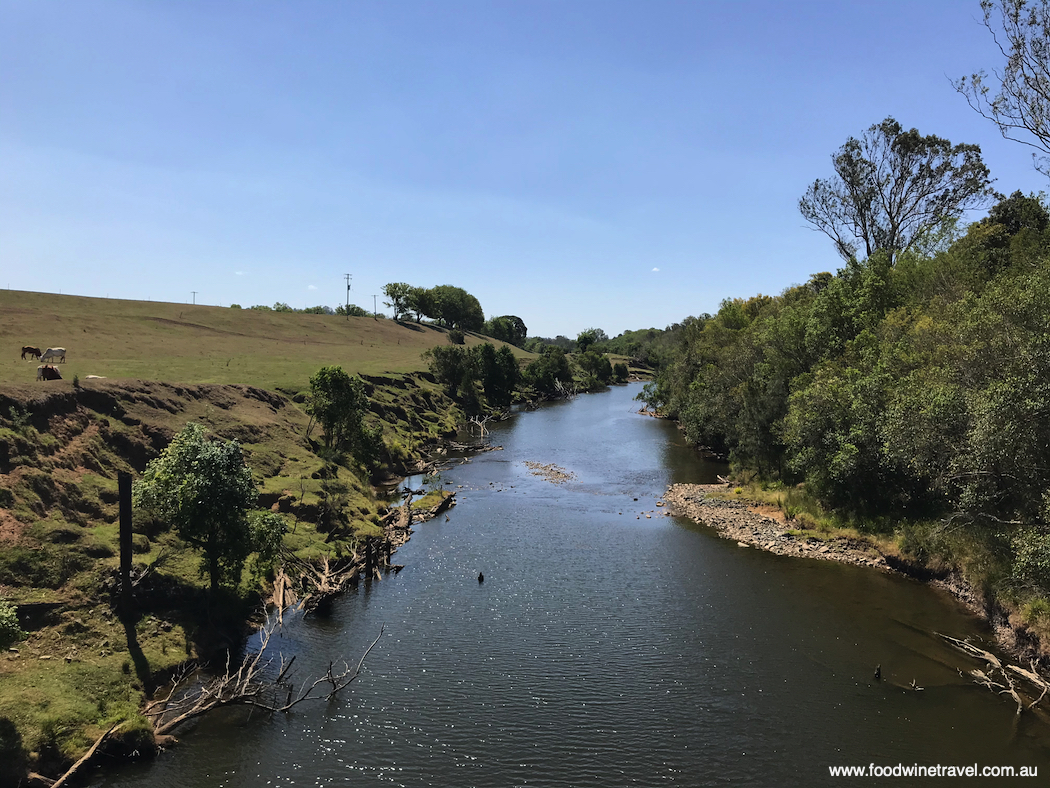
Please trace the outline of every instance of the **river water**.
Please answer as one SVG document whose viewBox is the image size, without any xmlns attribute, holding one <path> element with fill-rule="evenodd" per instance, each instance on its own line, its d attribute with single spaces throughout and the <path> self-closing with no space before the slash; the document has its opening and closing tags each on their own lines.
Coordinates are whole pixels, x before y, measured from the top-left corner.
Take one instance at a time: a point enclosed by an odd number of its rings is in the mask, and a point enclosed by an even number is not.
<svg viewBox="0 0 1050 788">
<path fill-rule="evenodd" d="M 549 405 L 493 427 L 489 440 L 501 446 L 443 474 L 442 483 L 458 491 L 459 504 L 445 517 L 420 525 L 395 558 L 404 571 L 360 586 L 338 602 L 329 618 L 286 621 L 277 648 L 296 655 L 299 679 L 322 674 L 331 660 L 357 660 L 385 624 L 385 633 L 370 654 L 360 678 L 333 701 L 299 705 L 297 712 L 271 720 L 236 712 L 208 717 L 153 762 L 125 766 L 96 777 L 93 785 L 110 787 L 373 786 L 800 786 L 873 783 L 874 778 L 830 778 L 829 765 L 958 765 L 1038 767 L 1040 780 L 966 779 L 965 785 L 1043 784 L 1050 773 L 1050 731 L 1028 716 L 1015 720 L 1013 703 L 971 685 L 957 670 L 972 667 L 933 634 L 988 639 L 988 630 L 943 594 L 912 581 L 873 570 L 745 550 L 688 521 L 666 516 L 656 504 L 670 483 L 711 481 L 718 468 L 699 460 L 672 425 L 636 414 L 635 385 Z M 556 463 L 575 477 L 559 485 L 532 474 L 525 462 Z M 895 779 L 892 785 L 928 784 L 928 780 Z M 881 664 L 883 682 L 873 681 L 875 664 Z"/>
</svg>

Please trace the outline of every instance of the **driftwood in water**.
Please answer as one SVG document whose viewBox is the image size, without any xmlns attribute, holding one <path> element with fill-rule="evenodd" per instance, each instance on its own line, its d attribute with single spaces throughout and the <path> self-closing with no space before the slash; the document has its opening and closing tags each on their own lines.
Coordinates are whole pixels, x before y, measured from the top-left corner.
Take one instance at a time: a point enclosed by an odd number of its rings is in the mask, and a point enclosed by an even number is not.
<svg viewBox="0 0 1050 788">
<path fill-rule="evenodd" d="M 291 579 L 285 571 L 285 566 L 281 565 L 278 569 L 274 581 L 273 592 L 271 596 L 271 604 L 276 608 L 278 624 L 283 623 L 283 611 L 296 604 L 299 600 Z"/>
<path fill-rule="evenodd" d="M 363 556 L 355 552 L 348 558 L 333 562 L 324 556 L 319 567 L 311 565 L 314 573 L 306 576 L 313 587 L 302 600 L 302 607 L 306 612 L 310 612 L 331 601 L 331 599 L 342 592 L 348 584 L 354 580 L 361 568 L 368 568 L 369 557 L 374 553 L 371 544 L 372 540 L 366 540 Z"/>
<path fill-rule="evenodd" d="M 176 677 L 167 696 L 148 705 L 143 713 L 151 722 L 157 735 L 170 733 L 180 725 L 216 708 L 238 705 L 273 713 L 286 712 L 305 700 L 328 700 L 359 677 L 366 657 L 382 636 L 384 628 L 365 651 L 355 669 L 344 663 L 338 670 L 331 661 L 325 674 L 295 690 L 289 678 L 296 657 L 286 660 L 281 654 L 274 678 L 267 678 L 272 660 L 267 651 L 271 635 L 278 625 L 274 619 L 262 629 L 263 637 L 259 651 L 245 656 L 240 666 L 234 669 L 227 658 L 226 671 L 178 695 L 186 679 L 185 675 Z"/>
<path fill-rule="evenodd" d="M 365 555 L 352 550 L 349 556 L 336 559 L 322 557 L 319 562 L 303 560 L 286 550 L 282 557 L 282 565 L 276 576 L 270 601 L 278 610 L 277 624 L 282 622 L 284 609 L 299 603 L 306 612 L 314 611 L 344 590 L 346 586 L 356 580 L 358 573 L 365 567 Z"/>
<path fill-rule="evenodd" d="M 443 498 L 441 502 L 436 506 L 430 509 L 428 513 L 430 517 L 435 517 L 450 508 L 456 504 L 455 495 L 457 495 L 453 492 Z"/>
<path fill-rule="evenodd" d="M 973 669 L 968 673 L 976 683 L 997 693 L 1010 696 L 1017 705 L 1016 714 L 1020 715 L 1024 710 L 1032 710 L 1040 703 L 1050 690 L 1050 682 L 1036 671 L 1034 663 L 1028 670 L 1015 665 L 1003 663 L 997 656 L 968 642 L 940 634 L 940 637 L 957 649 L 972 658 L 985 663 L 985 670 Z M 1016 678 L 1022 679 L 1039 694 L 1024 692 L 1035 699 L 1026 704 Z"/>
</svg>

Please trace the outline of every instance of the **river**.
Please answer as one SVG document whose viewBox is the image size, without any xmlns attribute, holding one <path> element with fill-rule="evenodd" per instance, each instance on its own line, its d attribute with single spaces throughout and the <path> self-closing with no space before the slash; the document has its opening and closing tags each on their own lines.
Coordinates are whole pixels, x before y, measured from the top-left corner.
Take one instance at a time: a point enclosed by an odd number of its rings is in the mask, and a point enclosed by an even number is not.
<svg viewBox="0 0 1050 788">
<path fill-rule="evenodd" d="M 322 674 L 331 659 L 356 661 L 384 624 L 385 633 L 369 656 L 360 678 L 333 701 L 300 705 L 295 713 L 270 720 L 230 712 L 207 718 L 155 761 L 124 766 L 93 778 L 96 787 L 399 786 L 799 786 L 872 783 L 872 779 L 830 778 L 830 765 L 959 765 L 1037 767 L 1044 783 L 1050 771 L 1050 731 L 1027 716 L 1015 720 L 1013 703 L 974 686 L 957 671 L 970 666 L 933 633 L 988 640 L 989 630 L 944 594 L 915 582 L 874 570 L 747 550 L 687 521 L 666 516 L 657 503 L 670 483 L 711 481 L 718 468 L 699 460 L 672 424 L 637 415 L 633 385 L 553 404 L 494 426 L 489 440 L 501 446 L 443 474 L 442 483 L 458 492 L 459 504 L 445 517 L 420 525 L 394 558 L 405 570 L 347 593 L 328 618 L 287 621 L 277 647 L 297 658 L 298 678 Z M 532 474 L 525 462 L 554 463 L 575 475 L 562 485 Z M 965 779 L 966 785 L 1044 784 L 1001 779 Z M 927 780 L 896 779 L 893 785 L 928 784 Z M 875 664 L 881 664 L 883 681 L 873 681 Z"/>
</svg>

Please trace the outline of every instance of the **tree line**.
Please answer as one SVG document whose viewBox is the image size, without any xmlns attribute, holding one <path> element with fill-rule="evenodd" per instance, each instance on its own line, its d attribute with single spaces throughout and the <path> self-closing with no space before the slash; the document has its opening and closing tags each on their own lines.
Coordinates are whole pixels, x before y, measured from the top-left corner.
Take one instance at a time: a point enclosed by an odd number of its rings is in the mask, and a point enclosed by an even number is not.
<svg viewBox="0 0 1050 788">
<path fill-rule="evenodd" d="M 672 331 L 673 348 L 642 395 L 650 406 L 679 421 L 690 440 L 727 455 L 738 470 L 751 469 L 765 479 L 803 487 L 826 507 L 865 527 L 896 529 L 906 550 L 941 561 L 982 562 L 982 581 L 1023 599 L 1027 590 L 1050 593 L 1050 255 L 1050 214 L 1038 195 L 994 195 L 978 149 L 904 130 L 891 118 L 870 128 L 863 140 L 850 140 L 833 158 L 836 176 L 813 184 L 800 201 L 801 214 L 829 236 L 846 262 L 836 273 L 818 273 L 777 295 L 725 299 L 716 314 L 686 319 Z M 959 221 L 964 208 L 994 199 L 987 217 L 964 228 Z"/>
<path fill-rule="evenodd" d="M 845 264 L 835 273 L 821 272 L 775 296 L 724 299 L 716 314 L 688 318 L 668 331 L 669 352 L 659 360 L 659 375 L 643 392 L 647 404 L 678 420 L 691 440 L 728 456 L 738 471 L 754 472 L 772 484 L 798 485 L 837 516 L 857 526 L 892 533 L 904 552 L 940 567 L 963 569 L 981 589 L 1018 609 L 1026 623 L 1050 637 L 1050 283 L 1050 215 L 1042 195 L 997 194 L 979 148 L 910 130 L 888 117 L 847 142 L 832 155 L 832 176 L 815 180 L 798 202 L 803 218 L 830 238 Z M 1007 64 L 991 76 L 983 71 L 956 81 L 954 87 L 1006 137 L 1032 146 L 1035 169 L 1050 174 L 1050 1 L 985 0 L 983 18 Z M 961 221 L 965 211 L 988 207 L 987 217 L 968 225 Z"/>
<path fill-rule="evenodd" d="M 496 316 L 486 320 L 479 300 L 462 288 L 450 285 L 441 285 L 430 288 L 417 287 L 403 282 L 392 282 L 383 286 L 383 294 L 388 300 L 383 304 L 392 309 L 395 321 L 412 316 L 418 324 L 424 317 L 433 320 L 442 326 L 463 331 L 477 332 L 519 347 L 524 347 L 527 336 L 527 326 L 520 317 L 513 315 Z"/>
</svg>

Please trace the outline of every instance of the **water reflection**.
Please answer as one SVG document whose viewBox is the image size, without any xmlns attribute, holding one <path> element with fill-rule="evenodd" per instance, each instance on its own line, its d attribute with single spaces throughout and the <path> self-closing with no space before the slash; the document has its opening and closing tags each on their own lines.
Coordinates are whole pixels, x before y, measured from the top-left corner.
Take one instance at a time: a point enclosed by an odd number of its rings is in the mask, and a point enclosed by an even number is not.
<svg viewBox="0 0 1050 788">
<path fill-rule="evenodd" d="M 492 427 L 491 441 L 504 447 L 444 473 L 446 483 L 463 487 L 451 516 L 423 524 L 397 557 L 406 570 L 348 593 L 329 619 L 289 624 L 288 647 L 300 653 L 300 676 L 323 672 L 329 660 L 360 655 L 383 623 L 387 633 L 372 653 L 362 677 L 344 696 L 275 720 L 208 719 L 176 751 L 103 778 L 106 786 L 402 785 L 406 786 L 815 785 L 832 785 L 828 765 L 972 762 L 1050 767 L 1046 730 L 1013 717 L 1013 707 L 959 677 L 960 659 L 930 633 L 982 637 L 987 631 L 949 599 L 916 583 L 862 568 L 770 555 L 715 538 L 702 527 L 663 516 L 656 503 L 670 482 L 709 481 L 721 468 L 701 463 L 672 425 L 637 415 L 631 386 L 544 408 Z M 532 474 L 524 461 L 558 464 L 575 477 L 559 485 Z M 874 665 L 882 664 L 883 682 L 872 681 Z"/>
</svg>

